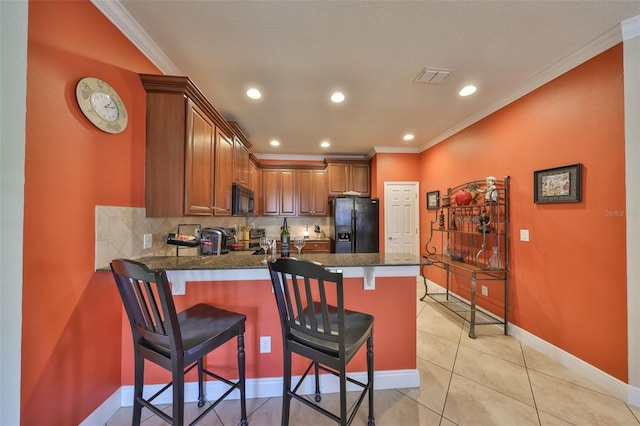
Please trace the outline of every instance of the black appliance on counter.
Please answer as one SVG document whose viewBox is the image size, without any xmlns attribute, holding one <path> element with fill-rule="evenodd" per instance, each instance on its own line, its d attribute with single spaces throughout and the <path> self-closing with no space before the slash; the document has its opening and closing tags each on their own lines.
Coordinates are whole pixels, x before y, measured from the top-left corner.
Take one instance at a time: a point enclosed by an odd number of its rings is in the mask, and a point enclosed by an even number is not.
<svg viewBox="0 0 640 426">
<path fill-rule="evenodd" d="M 254 192 L 247 188 L 237 184 L 232 184 L 232 216 L 242 216 L 253 215 L 255 207 L 254 196 Z"/>
<path fill-rule="evenodd" d="M 231 246 L 235 241 L 235 235 L 231 235 L 228 229 L 219 227 L 215 227 L 213 228 L 203 228 L 201 232 L 201 242 L 199 252 L 200 255 L 219 255 L 229 253 Z"/>
<path fill-rule="evenodd" d="M 251 249 L 255 249 L 260 248 L 260 244 L 259 243 L 261 238 L 266 236 L 266 232 L 264 228 L 253 228 L 249 231 L 250 233 L 250 239 L 248 243 L 248 247 Z"/>
<path fill-rule="evenodd" d="M 336 198 L 332 200 L 332 233 L 335 253 L 379 253 L 379 199 L 375 198 L 367 198 L 345 197 L 343 198 Z"/>
</svg>

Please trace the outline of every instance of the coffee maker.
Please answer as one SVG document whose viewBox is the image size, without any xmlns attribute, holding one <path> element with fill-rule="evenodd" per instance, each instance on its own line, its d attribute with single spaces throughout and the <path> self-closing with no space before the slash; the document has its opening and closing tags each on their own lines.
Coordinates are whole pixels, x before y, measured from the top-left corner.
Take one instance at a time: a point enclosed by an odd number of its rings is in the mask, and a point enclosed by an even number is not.
<svg viewBox="0 0 640 426">
<path fill-rule="evenodd" d="M 226 229 L 221 227 L 215 227 L 213 228 L 203 228 L 201 234 L 200 255 L 219 255 L 229 253 L 229 235 Z"/>
</svg>

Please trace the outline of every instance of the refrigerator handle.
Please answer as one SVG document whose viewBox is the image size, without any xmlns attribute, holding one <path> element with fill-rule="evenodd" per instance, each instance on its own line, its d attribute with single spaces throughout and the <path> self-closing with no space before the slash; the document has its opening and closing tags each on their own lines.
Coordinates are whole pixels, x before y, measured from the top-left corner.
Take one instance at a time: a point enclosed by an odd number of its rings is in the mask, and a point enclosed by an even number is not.
<svg viewBox="0 0 640 426">
<path fill-rule="evenodd" d="M 357 216 L 357 210 L 353 209 L 351 212 L 351 253 L 356 253 L 356 241 L 357 231 L 356 226 Z"/>
</svg>

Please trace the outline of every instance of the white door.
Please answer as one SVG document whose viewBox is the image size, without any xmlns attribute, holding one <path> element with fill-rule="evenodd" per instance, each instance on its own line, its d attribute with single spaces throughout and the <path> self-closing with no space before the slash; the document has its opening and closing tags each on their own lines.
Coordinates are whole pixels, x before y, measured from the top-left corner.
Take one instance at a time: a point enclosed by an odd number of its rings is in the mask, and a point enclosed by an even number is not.
<svg viewBox="0 0 640 426">
<path fill-rule="evenodd" d="M 419 202 L 418 198 L 419 182 L 384 182 L 384 206 L 385 228 L 385 253 L 389 254 L 398 253 L 408 253 L 418 256 L 420 255 L 419 244 Z"/>
</svg>

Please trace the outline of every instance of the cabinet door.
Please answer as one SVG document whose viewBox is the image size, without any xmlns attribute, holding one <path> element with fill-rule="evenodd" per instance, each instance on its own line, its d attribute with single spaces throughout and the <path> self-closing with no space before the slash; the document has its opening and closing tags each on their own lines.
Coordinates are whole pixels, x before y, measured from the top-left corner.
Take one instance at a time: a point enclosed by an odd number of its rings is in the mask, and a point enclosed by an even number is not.
<svg viewBox="0 0 640 426">
<path fill-rule="evenodd" d="M 328 185 L 328 190 L 330 195 L 341 195 L 348 190 L 349 182 L 349 163 L 332 163 L 327 165 Z"/>
<path fill-rule="evenodd" d="M 254 162 L 249 162 L 249 187 L 254 193 L 254 214 L 259 216 L 262 212 L 262 186 L 261 171 Z"/>
<path fill-rule="evenodd" d="M 188 105 L 186 149 L 185 209 L 184 213 L 188 215 L 212 215 L 212 210 L 214 155 L 214 125 L 201 109 L 189 100 Z"/>
<path fill-rule="evenodd" d="M 296 205 L 295 186 L 294 171 L 286 169 L 282 170 L 276 170 L 266 169 L 262 171 L 263 192 L 262 195 L 263 215 L 292 216 L 296 214 Z"/>
<path fill-rule="evenodd" d="M 305 254 L 318 253 L 322 253 L 326 254 L 330 253 L 330 245 L 329 241 L 322 241 L 306 240 L 304 248 L 303 246 L 302 253 Z"/>
<path fill-rule="evenodd" d="M 232 214 L 231 205 L 232 201 L 231 196 L 233 173 L 233 139 L 219 130 L 217 132 L 215 165 L 216 163 L 215 174 L 215 198 L 213 214 L 217 216 L 228 216 Z"/>
<path fill-rule="evenodd" d="M 248 179 L 249 152 L 248 150 L 239 138 L 235 137 L 234 140 L 233 174 L 234 182 L 246 188 L 249 184 Z"/>
<path fill-rule="evenodd" d="M 314 215 L 319 216 L 326 216 L 329 210 L 328 199 L 328 191 L 326 170 L 317 170 L 312 172 L 312 183 L 314 190 L 314 202 L 313 207 Z"/>
<path fill-rule="evenodd" d="M 350 165 L 350 178 L 351 188 L 350 190 L 361 193 L 361 195 L 365 196 L 369 196 L 371 192 L 370 183 L 370 164 L 365 164 L 354 163 Z"/>
<path fill-rule="evenodd" d="M 327 214 L 328 208 L 328 195 L 326 175 L 325 170 L 300 170 L 297 172 L 298 196 L 298 215 L 305 216 L 323 216 Z"/>
<path fill-rule="evenodd" d="M 291 216 L 296 215 L 296 205 L 295 182 L 295 175 L 293 170 L 280 170 L 280 209 L 280 215 L 286 215 Z"/>
<path fill-rule="evenodd" d="M 278 170 L 270 170 L 266 169 L 262 171 L 262 213 L 265 215 L 278 215 L 279 213 L 280 198 L 279 179 L 279 174 Z"/>
</svg>

